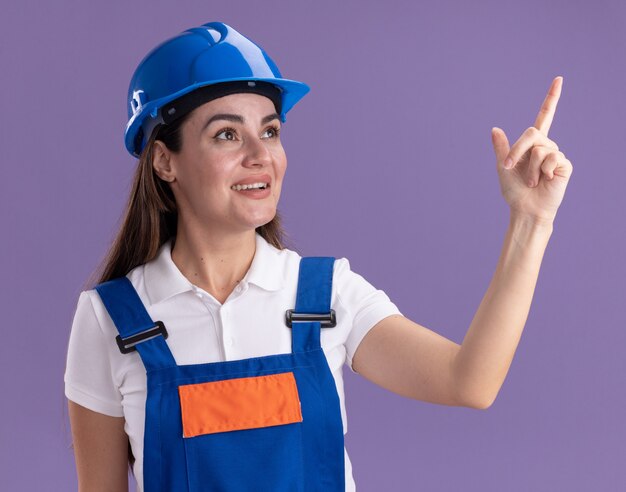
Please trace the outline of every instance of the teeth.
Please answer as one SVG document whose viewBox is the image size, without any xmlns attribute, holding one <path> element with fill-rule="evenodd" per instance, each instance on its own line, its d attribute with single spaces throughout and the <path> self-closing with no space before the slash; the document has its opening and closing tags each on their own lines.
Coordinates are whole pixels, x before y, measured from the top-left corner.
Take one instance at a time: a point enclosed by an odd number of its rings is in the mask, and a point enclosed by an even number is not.
<svg viewBox="0 0 626 492">
<path fill-rule="evenodd" d="M 235 185 L 231 186 L 231 189 L 239 191 L 242 190 L 252 189 L 255 188 L 260 189 L 264 189 L 268 187 L 268 183 L 258 182 L 260 183 L 256 183 L 245 185 Z"/>
</svg>

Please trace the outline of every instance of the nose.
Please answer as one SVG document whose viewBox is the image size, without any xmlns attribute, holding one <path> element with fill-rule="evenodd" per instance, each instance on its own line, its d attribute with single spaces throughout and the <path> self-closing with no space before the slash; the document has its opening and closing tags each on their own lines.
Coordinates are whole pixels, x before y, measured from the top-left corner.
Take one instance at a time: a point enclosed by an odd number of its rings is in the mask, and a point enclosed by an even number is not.
<svg viewBox="0 0 626 492">
<path fill-rule="evenodd" d="M 246 155 L 242 165 L 249 167 L 263 167 L 271 164 L 272 160 L 272 155 L 270 151 L 263 140 L 258 138 L 251 138 L 246 140 Z"/>
</svg>

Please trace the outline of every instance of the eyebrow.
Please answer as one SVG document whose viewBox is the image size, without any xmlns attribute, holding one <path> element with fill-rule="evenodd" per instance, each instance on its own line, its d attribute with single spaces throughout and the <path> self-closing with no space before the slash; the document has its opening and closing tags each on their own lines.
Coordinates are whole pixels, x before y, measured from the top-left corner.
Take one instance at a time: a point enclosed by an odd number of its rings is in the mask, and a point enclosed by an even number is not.
<svg viewBox="0 0 626 492">
<path fill-rule="evenodd" d="M 243 124 L 245 121 L 243 117 L 239 115 L 226 113 L 219 113 L 212 116 L 204 125 L 203 130 L 207 128 L 211 123 L 218 120 L 222 120 L 234 122 Z M 261 126 L 275 119 L 279 119 L 279 115 L 277 113 L 273 113 L 266 116 L 261 120 Z"/>
</svg>

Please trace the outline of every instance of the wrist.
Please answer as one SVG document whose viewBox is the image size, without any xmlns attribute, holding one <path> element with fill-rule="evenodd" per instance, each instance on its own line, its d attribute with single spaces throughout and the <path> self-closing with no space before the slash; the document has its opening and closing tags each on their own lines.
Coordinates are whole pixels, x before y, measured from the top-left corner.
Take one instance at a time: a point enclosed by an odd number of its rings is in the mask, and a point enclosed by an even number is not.
<svg viewBox="0 0 626 492">
<path fill-rule="evenodd" d="M 527 215 L 516 212 L 511 212 L 510 217 L 510 224 L 522 226 L 527 228 L 539 231 L 543 230 L 546 231 L 552 231 L 554 224 L 554 219 L 543 218 L 532 216 Z"/>
<path fill-rule="evenodd" d="M 542 243 L 547 241 L 550 237 L 553 231 L 553 220 L 543 219 L 531 216 L 515 213 L 511 213 L 509 225 L 509 229 L 519 244 L 519 242 L 528 244 L 529 241 L 534 242 L 539 239 Z"/>
</svg>

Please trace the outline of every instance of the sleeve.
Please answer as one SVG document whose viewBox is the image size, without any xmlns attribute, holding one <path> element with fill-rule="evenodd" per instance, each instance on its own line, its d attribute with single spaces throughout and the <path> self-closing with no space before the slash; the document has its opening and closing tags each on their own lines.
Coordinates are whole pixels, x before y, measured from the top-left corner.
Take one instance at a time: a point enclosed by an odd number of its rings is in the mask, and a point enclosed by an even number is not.
<svg viewBox="0 0 626 492">
<path fill-rule="evenodd" d="M 124 416 L 121 393 L 114 382 L 107 345 L 93 306 L 89 291 L 82 291 L 79 297 L 72 324 L 68 348 L 64 379 L 65 385 L 65 394 L 68 399 L 97 412 L 118 417 Z"/>
<path fill-rule="evenodd" d="M 356 373 L 352 366 L 353 358 L 360 343 L 370 329 L 383 319 L 391 315 L 402 314 L 397 307 L 389 298 L 385 292 L 376 288 L 360 275 L 351 271 L 349 261 L 345 258 L 340 258 L 335 263 L 334 281 L 336 288 L 336 294 L 339 301 L 344 307 L 352 319 L 352 325 L 345 342 L 347 364 L 352 372 Z"/>
</svg>

